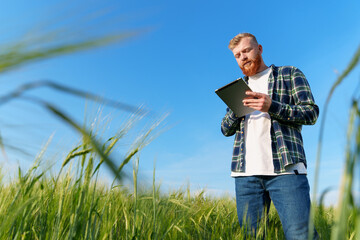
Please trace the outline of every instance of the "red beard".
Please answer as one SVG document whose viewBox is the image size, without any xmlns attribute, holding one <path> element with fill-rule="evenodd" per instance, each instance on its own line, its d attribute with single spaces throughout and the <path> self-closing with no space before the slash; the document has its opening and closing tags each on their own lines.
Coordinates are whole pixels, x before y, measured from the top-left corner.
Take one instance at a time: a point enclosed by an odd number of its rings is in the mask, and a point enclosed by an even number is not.
<svg viewBox="0 0 360 240">
<path fill-rule="evenodd" d="M 261 55 L 262 54 L 258 53 L 255 59 L 249 59 L 244 63 L 248 63 L 246 65 L 242 64 L 240 67 L 244 75 L 248 76 L 252 76 L 259 72 L 258 71 L 261 65 Z"/>
</svg>

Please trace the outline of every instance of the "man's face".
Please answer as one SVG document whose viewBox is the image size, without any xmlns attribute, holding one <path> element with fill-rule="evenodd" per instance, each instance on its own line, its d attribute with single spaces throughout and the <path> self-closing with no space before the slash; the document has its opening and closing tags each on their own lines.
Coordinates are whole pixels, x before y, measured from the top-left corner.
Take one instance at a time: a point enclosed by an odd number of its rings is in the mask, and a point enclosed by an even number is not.
<svg viewBox="0 0 360 240">
<path fill-rule="evenodd" d="M 255 75 L 258 71 L 261 65 L 262 61 L 262 56 L 261 58 L 262 50 L 262 46 L 257 44 L 250 37 L 246 37 L 240 40 L 240 42 L 232 51 L 236 60 L 244 75 L 249 76 Z"/>
</svg>

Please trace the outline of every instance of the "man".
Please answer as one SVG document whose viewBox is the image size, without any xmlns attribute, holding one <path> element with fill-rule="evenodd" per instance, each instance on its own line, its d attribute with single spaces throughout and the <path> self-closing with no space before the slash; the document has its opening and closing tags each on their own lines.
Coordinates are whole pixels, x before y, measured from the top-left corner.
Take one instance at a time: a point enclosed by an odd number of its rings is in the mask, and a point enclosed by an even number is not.
<svg viewBox="0 0 360 240">
<path fill-rule="evenodd" d="M 226 114 L 221 123 L 221 131 L 226 136 L 231 136 L 235 134 L 235 138 L 231 168 L 231 176 L 235 178 L 236 202 L 239 221 L 241 226 L 248 227 L 249 232 L 256 233 L 261 216 L 268 212 L 272 200 L 281 220 L 286 239 L 307 239 L 310 207 L 309 186 L 307 178 L 307 166 L 301 133 L 302 125 L 314 125 L 319 115 L 319 108 L 315 103 L 308 83 L 303 73 L 298 69 L 292 66 L 279 67 L 272 65 L 268 67 L 264 62 L 262 57 L 263 49 L 252 34 L 242 33 L 234 37 L 230 42 L 229 47 L 253 92 L 246 92 L 247 96 L 243 101 L 244 105 L 257 110 L 252 113 L 239 118 L 228 108 Z"/>
</svg>

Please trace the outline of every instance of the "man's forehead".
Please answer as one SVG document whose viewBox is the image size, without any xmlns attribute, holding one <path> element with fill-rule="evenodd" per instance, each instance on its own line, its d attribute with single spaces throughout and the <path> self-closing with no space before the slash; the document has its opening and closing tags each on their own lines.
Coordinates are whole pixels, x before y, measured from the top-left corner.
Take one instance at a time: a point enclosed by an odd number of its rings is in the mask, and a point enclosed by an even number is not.
<svg viewBox="0 0 360 240">
<path fill-rule="evenodd" d="M 234 48 L 234 50 L 239 51 L 240 51 L 246 48 L 251 47 L 256 47 L 257 45 L 255 41 L 250 37 L 245 37 L 243 38 L 242 38 L 238 45 Z"/>
</svg>

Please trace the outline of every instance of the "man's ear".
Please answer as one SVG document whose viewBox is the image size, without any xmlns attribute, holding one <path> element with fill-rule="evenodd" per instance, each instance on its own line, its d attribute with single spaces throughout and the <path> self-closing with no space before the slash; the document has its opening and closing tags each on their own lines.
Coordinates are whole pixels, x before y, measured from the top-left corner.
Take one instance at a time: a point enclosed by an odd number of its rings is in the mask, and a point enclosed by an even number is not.
<svg viewBox="0 0 360 240">
<path fill-rule="evenodd" d="M 259 44 L 258 47 L 261 54 L 263 53 L 263 49 L 262 45 Z"/>
</svg>

